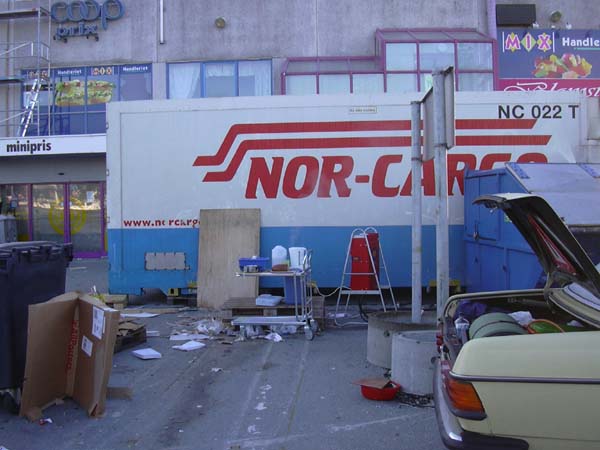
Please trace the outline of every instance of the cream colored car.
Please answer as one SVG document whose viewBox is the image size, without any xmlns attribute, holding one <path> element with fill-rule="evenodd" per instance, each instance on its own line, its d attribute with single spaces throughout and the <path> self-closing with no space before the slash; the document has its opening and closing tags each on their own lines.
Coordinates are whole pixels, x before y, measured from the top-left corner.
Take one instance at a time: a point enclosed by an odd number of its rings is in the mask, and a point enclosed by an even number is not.
<svg viewBox="0 0 600 450">
<path fill-rule="evenodd" d="M 490 208 L 500 208 L 521 232 L 537 255 L 549 279 L 544 289 L 464 294 L 452 297 L 447 302 L 440 323 L 438 338 L 440 357 L 434 377 L 434 393 L 438 423 L 442 439 L 447 447 L 453 449 L 510 449 L 553 450 L 600 449 L 600 427 L 598 419 L 600 402 L 600 274 L 576 240 L 550 206 L 540 197 L 522 194 L 501 194 L 481 197 L 475 201 Z M 581 207 L 600 207 L 596 204 Z"/>
</svg>

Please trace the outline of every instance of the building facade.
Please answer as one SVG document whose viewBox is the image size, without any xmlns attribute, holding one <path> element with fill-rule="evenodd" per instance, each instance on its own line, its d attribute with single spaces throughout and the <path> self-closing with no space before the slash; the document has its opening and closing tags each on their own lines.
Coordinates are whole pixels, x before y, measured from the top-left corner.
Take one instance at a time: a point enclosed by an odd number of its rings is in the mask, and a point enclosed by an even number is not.
<svg viewBox="0 0 600 450">
<path fill-rule="evenodd" d="M 593 45 L 600 22 L 600 3 L 589 0 L 540 0 L 527 4 L 496 0 L 431 0 L 425 9 L 407 0 L 343 0 L 336 2 L 321 0 L 99 0 L 33 1 L 5 0 L 0 8 L 0 37 L 3 53 L 0 57 L 0 213 L 16 212 L 19 238 L 73 242 L 77 256 L 96 256 L 106 254 L 105 154 L 106 108 L 107 102 L 211 97 L 425 91 L 431 85 L 431 71 L 449 65 L 455 66 L 457 90 L 526 89 L 529 73 L 515 70 L 523 60 L 510 61 L 529 42 L 562 42 L 570 34 Z M 600 86 L 593 75 L 591 58 L 566 58 L 566 75 L 584 78 L 590 90 Z M 532 78 L 546 79 L 556 61 L 543 59 Z M 571 79 L 564 88 L 579 88 Z"/>
</svg>

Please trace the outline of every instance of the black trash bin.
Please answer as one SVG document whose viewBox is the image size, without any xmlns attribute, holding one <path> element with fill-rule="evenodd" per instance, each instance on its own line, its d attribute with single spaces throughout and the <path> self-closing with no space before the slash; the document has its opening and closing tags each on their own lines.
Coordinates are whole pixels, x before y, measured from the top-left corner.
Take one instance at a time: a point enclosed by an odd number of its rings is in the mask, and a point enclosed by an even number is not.
<svg viewBox="0 0 600 450">
<path fill-rule="evenodd" d="M 55 243 L 46 241 L 33 241 L 4 244 L 0 244 L 0 389 L 17 389 L 22 387 L 26 354 L 28 314 L 28 305 L 41 303 L 65 292 L 66 270 L 72 258 L 72 245 Z"/>
</svg>

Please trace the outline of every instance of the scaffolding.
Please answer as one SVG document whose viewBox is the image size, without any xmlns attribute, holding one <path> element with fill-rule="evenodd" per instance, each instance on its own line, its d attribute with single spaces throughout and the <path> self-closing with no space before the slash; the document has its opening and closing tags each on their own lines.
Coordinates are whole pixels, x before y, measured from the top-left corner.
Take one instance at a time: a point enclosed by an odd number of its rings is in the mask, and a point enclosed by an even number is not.
<svg viewBox="0 0 600 450">
<path fill-rule="evenodd" d="M 50 82 L 50 51 L 51 33 L 50 0 L 47 0 L 47 7 L 41 6 L 40 2 L 11 1 L 5 3 L 6 8 L 0 10 L 0 104 L 0 137 L 38 136 L 50 134 L 50 114 L 52 86 Z"/>
</svg>

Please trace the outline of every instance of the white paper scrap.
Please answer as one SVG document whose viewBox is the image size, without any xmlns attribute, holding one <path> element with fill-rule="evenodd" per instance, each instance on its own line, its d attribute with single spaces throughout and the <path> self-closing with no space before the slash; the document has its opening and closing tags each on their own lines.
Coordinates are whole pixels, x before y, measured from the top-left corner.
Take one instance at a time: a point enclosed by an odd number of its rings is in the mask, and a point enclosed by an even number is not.
<svg viewBox="0 0 600 450">
<path fill-rule="evenodd" d="M 92 353 L 93 346 L 93 342 L 85 336 L 83 336 L 82 339 L 82 349 L 84 353 L 91 357 Z"/>
<path fill-rule="evenodd" d="M 174 346 L 171 348 L 177 349 L 183 351 L 190 351 L 205 347 L 205 344 L 195 341 L 189 341 L 181 345 Z"/>
<path fill-rule="evenodd" d="M 170 340 L 172 341 L 191 340 L 203 340 L 210 339 L 210 336 L 203 334 L 194 334 L 182 333 L 180 334 L 175 334 L 170 336 Z"/>
<path fill-rule="evenodd" d="M 132 354 L 139 358 L 144 360 L 151 359 L 159 359 L 163 356 L 159 352 L 151 348 L 143 348 L 145 349 L 141 349 L 132 351 Z"/>
<path fill-rule="evenodd" d="M 146 332 L 146 336 L 149 337 L 160 337 L 160 331 L 156 330 L 147 330 Z"/>
<path fill-rule="evenodd" d="M 105 323 L 104 316 L 104 311 L 94 305 L 93 311 L 92 335 L 98 338 L 98 339 L 102 339 L 102 337 L 104 330 Z"/>
<path fill-rule="evenodd" d="M 280 342 L 284 339 L 277 333 L 272 332 L 265 336 L 265 339 L 270 340 L 276 342 Z"/>
<path fill-rule="evenodd" d="M 158 316 L 160 314 L 148 313 L 121 313 L 120 315 L 121 317 L 138 318 L 150 318 Z"/>
</svg>

